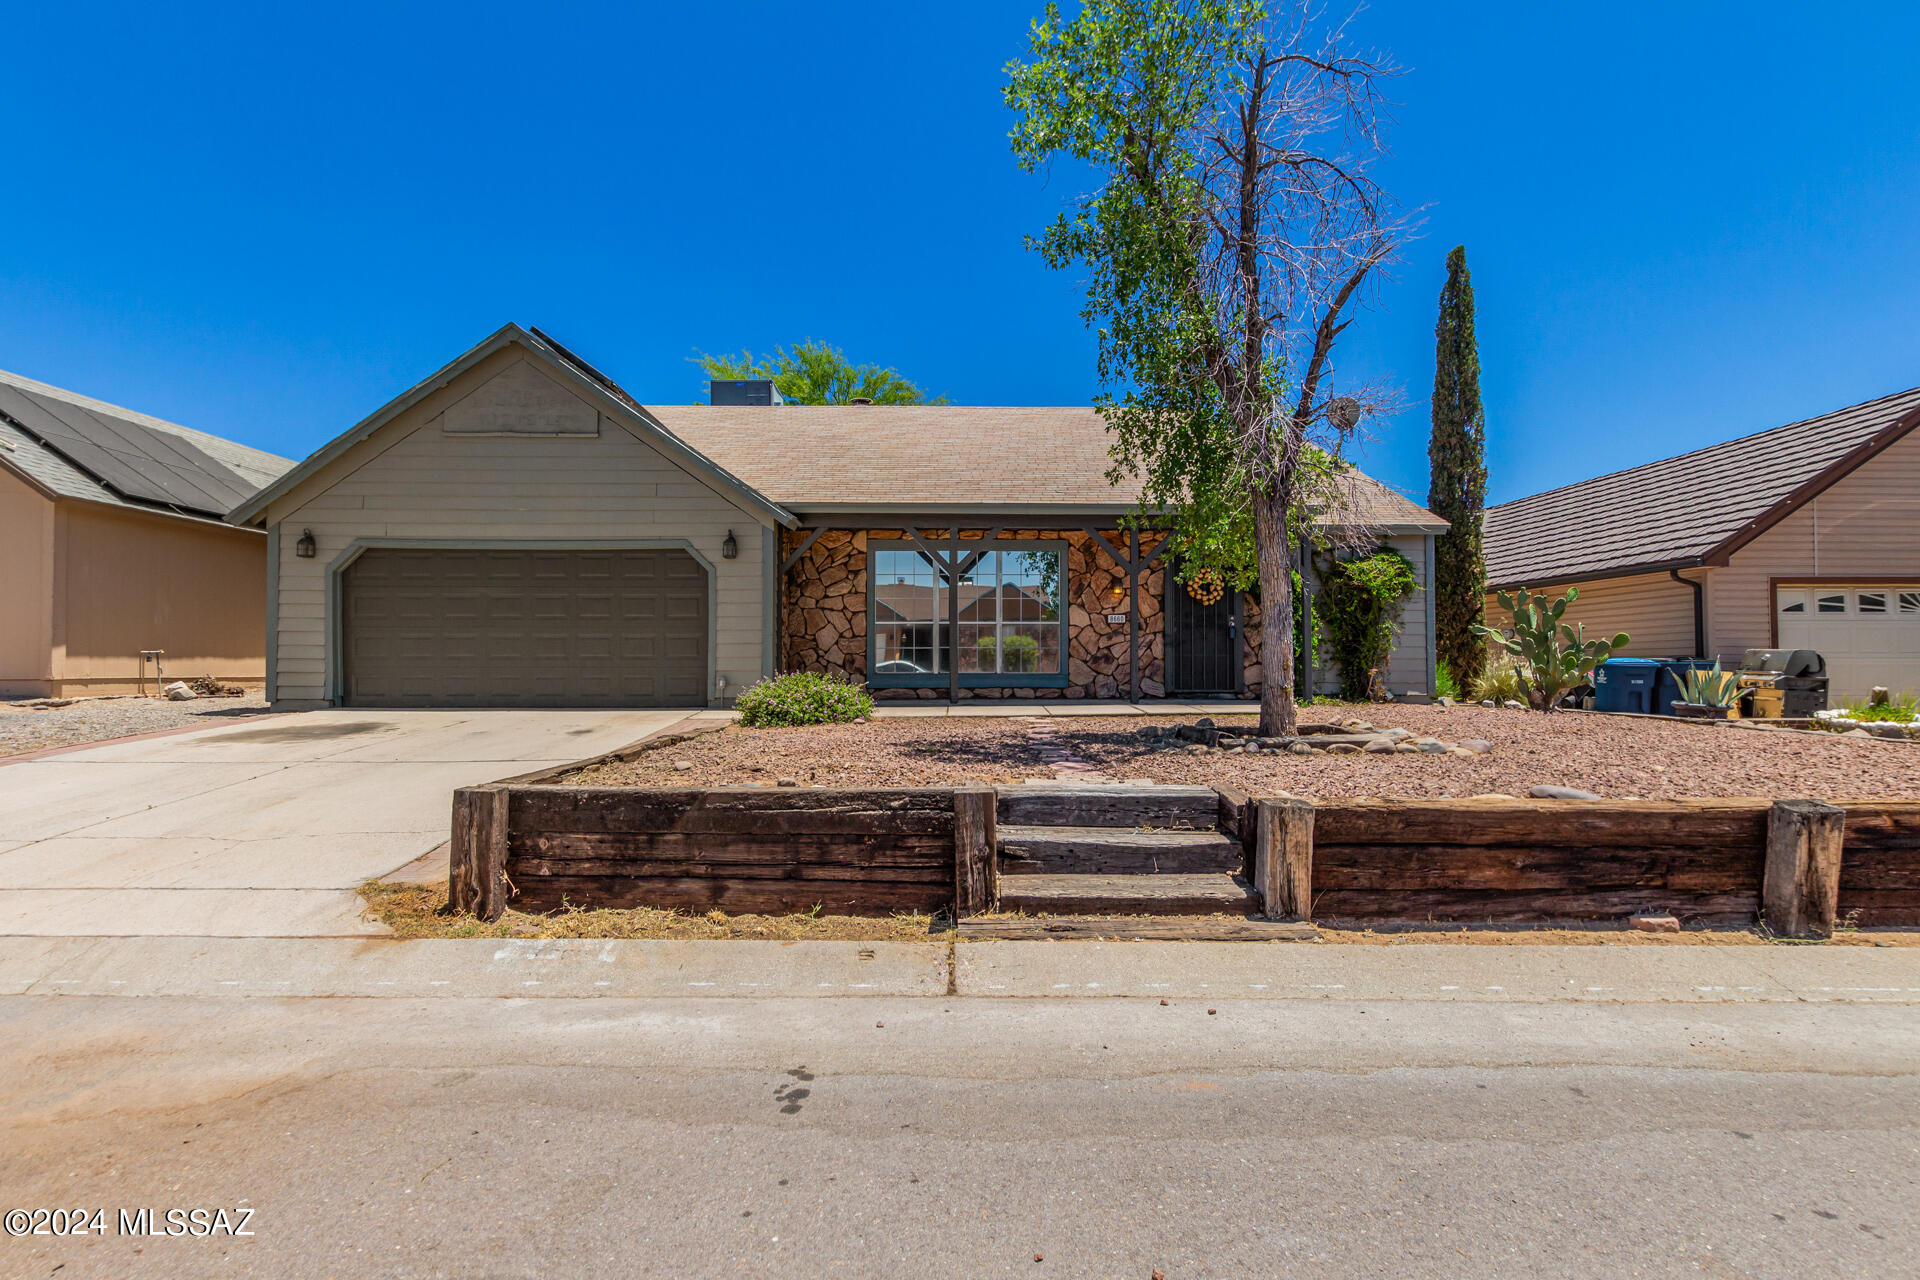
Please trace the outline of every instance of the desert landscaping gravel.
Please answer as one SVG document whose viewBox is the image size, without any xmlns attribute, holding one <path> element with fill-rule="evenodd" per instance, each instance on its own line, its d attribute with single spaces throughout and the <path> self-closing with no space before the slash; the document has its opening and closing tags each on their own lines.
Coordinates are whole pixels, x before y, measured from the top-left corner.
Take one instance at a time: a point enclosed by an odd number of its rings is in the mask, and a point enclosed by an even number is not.
<svg viewBox="0 0 1920 1280">
<path fill-rule="evenodd" d="M 1555 714 L 1463 707 L 1317 704 L 1302 717 L 1316 721 L 1362 718 L 1382 730 L 1398 727 L 1450 741 L 1481 738 L 1494 744 L 1488 755 L 1255 755 L 1155 750 L 1136 736 L 1140 726 L 1187 723 L 1178 717 L 977 717 L 883 718 L 864 723 L 774 729 L 728 729 L 645 753 L 630 762 L 597 766 L 565 779 L 577 785 L 695 786 L 792 783 L 804 786 L 949 785 L 961 782 L 1016 782 L 1055 776 L 1031 732 L 1038 722 L 1053 730 L 1051 742 L 1111 779 L 1190 784 L 1228 783 L 1254 794 L 1285 792 L 1309 797 L 1522 795 L 1539 784 L 1579 788 L 1609 798 L 1667 799 L 1716 796 L 1806 797 L 1831 799 L 1920 797 L 1920 744 L 1574 713 Z M 1252 716 L 1220 716 L 1221 727 L 1254 726 Z"/>
<path fill-rule="evenodd" d="M 0 758 L 20 754 L 164 730 L 213 727 L 240 717 L 264 714 L 267 710 L 263 695 L 256 692 L 240 697 L 205 697 L 183 702 L 137 697 L 84 698 L 65 707 L 33 708 L 28 700 L 0 700 Z"/>
</svg>

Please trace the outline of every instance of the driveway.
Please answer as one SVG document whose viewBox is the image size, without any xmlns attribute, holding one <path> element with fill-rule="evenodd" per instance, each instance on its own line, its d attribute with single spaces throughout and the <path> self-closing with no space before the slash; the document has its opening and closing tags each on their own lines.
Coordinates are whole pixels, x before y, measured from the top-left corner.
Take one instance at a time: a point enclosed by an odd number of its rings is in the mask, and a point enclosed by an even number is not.
<svg viewBox="0 0 1920 1280">
<path fill-rule="evenodd" d="M 313 936 L 384 933 L 361 919 L 357 885 L 403 867 L 447 841 L 452 790 L 610 751 L 687 717 L 688 711 L 384 711 L 328 710 L 156 739 L 123 742 L 0 767 L 0 935 L 77 936 Z"/>
</svg>

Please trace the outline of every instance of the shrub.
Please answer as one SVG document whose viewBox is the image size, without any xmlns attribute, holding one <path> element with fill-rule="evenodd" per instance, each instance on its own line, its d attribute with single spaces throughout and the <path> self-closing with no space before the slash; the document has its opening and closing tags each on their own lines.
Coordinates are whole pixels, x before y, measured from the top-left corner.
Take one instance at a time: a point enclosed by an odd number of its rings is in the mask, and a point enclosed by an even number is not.
<svg viewBox="0 0 1920 1280">
<path fill-rule="evenodd" d="M 1525 692 L 1521 685 L 1517 669 L 1511 660 L 1490 656 L 1481 674 L 1474 682 L 1472 692 L 1477 700 L 1490 700 L 1502 704 L 1509 700 L 1523 701 Z"/>
<path fill-rule="evenodd" d="M 1341 697 L 1349 701 L 1365 701 L 1371 697 L 1376 676 L 1386 664 L 1397 632 L 1402 602 L 1417 589 L 1418 583 L 1409 560 L 1396 551 L 1383 546 L 1367 557 L 1335 561 L 1325 567 L 1314 613 L 1326 633 L 1331 656 L 1340 668 Z"/>
<path fill-rule="evenodd" d="M 1435 675 L 1435 696 L 1458 700 L 1461 695 L 1458 687 L 1450 670 L 1445 665 L 1441 665 L 1436 668 Z"/>
<path fill-rule="evenodd" d="M 1887 702 L 1849 701 L 1844 704 L 1843 713 L 1846 718 L 1863 722 L 1881 722 L 1912 723 L 1920 713 L 1920 698 L 1909 691 L 1892 696 Z"/>
<path fill-rule="evenodd" d="M 742 724 L 751 727 L 797 726 L 848 721 L 870 715 L 874 708 L 873 698 L 860 683 L 839 675 L 808 672 L 792 672 L 760 681 L 743 692 L 735 703 Z"/>
</svg>

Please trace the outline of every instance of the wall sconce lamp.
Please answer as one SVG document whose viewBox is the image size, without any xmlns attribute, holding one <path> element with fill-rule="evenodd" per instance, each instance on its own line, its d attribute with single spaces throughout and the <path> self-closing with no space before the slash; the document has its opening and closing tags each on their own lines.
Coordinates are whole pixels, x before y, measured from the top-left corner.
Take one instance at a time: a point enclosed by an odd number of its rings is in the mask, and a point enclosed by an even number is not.
<svg viewBox="0 0 1920 1280">
<path fill-rule="evenodd" d="M 738 558 L 739 546 L 734 534 L 729 530 L 722 544 L 722 557 L 729 560 Z"/>
<path fill-rule="evenodd" d="M 314 558 L 317 553 L 317 543 L 310 529 L 303 529 L 302 533 L 296 544 L 296 555 L 300 558 Z"/>
</svg>

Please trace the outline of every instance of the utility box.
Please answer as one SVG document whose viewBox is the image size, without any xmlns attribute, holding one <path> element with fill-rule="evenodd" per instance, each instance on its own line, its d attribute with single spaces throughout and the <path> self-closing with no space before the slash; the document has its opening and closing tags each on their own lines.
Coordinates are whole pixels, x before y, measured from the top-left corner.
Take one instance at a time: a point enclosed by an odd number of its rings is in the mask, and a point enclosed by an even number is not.
<svg viewBox="0 0 1920 1280">
<path fill-rule="evenodd" d="M 1593 678 L 1595 693 L 1594 709 L 1602 712 L 1654 714 L 1653 699 L 1663 668 L 1658 660 L 1637 658 L 1609 658 L 1596 667 Z"/>
</svg>

